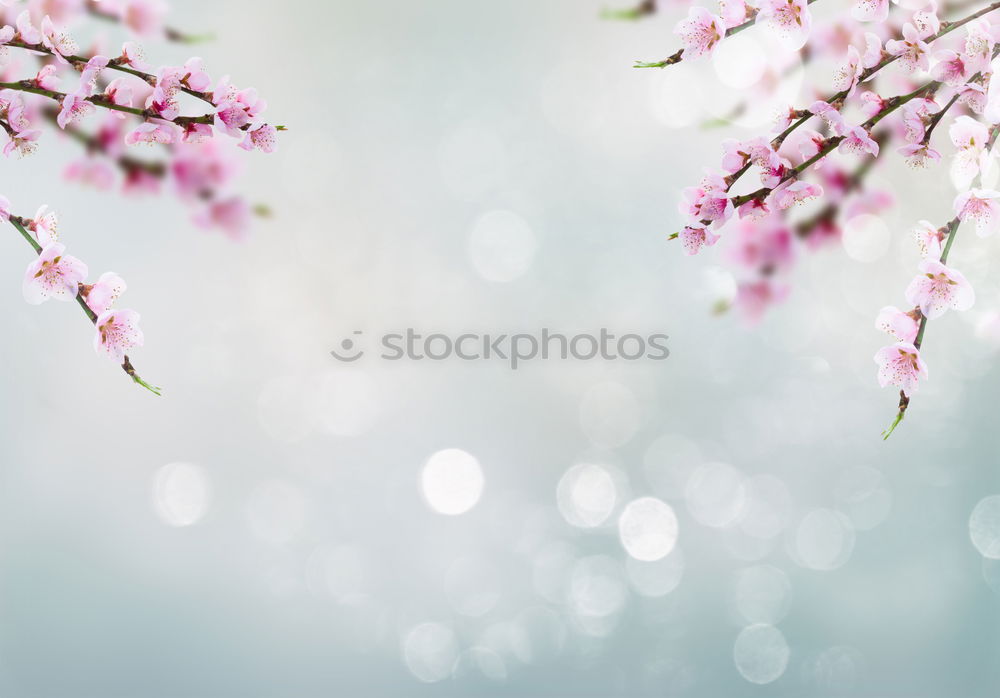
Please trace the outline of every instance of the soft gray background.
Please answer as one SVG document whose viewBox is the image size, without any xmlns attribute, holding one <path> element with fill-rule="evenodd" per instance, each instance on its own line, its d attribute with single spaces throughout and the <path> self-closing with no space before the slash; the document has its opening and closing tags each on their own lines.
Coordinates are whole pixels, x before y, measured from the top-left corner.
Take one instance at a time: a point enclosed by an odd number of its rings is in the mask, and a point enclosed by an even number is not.
<svg viewBox="0 0 1000 698">
<path fill-rule="evenodd" d="M 791 300 L 754 332 L 731 317 L 710 317 L 713 254 L 689 261 L 664 236 L 677 227 L 677 192 L 718 156 L 720 133 L 667 124 L 686 99 L 664 71 L 633 71 L 631 61 L 671 53 L 673 15 L 634 25 L 600 22 L 596 3 L 578 1 L 227 2 L 176 2 L 175 26 L 218 32 L 219 41 L 197 48 L 211 71 L 260 88 L 275 121 L 291 126 L 276 156 L 246 155 L 246 191 L 277 212 L 242 246 L 196 230 L 170 198 L 131 202 L 62 184 L 57 175 L 67 148 L 50 136 L 35 158 L 3 162 L 4 192 L 26 216 L 44 202 L 61 212 L 63 240 L 98 273 L 112 268 L 130 282 L 123 303 L 142 312 L 147 346 L 133 355 L 142 374 L 166 389 L 162 399 L 136 388 L 90 348 L 90 330 L 75 306 L 23 304 L 19 282 L 31 253 L 12 230 L 0 244 L 0 317 L 4 317 L 0 467 L 0 695 L 38 697 L 422 695 L 991 696 L 1000 677 L 1000 600 L 983 579 L 982 559 L 969 541 L 968 517 L 978 500 L 999 490 L 994 370 L 970 323 L 949 315 L 929 329 L 926 355 L 933 375 L 899 432 L 886 444 L 877 437 L 894 412 L 895 396 L 876 387 L 871 356 L 883 340 L 871 326 L 879 306 L 897 302 L 916 261 L 907 231 L 911 220 L 946 216 L 952 195 L 939 178 L 903 173 L 894 183 L 903 200 L 889 253 L 869 265 L 850 260 L 839 247 L 802 260 Z M 616 467 L 623 498 L 651 494 L 669 499 L 678 513 L 686 570 L 676 591 L 653 601 L 629 592 L 612 628 L 596 638 L 578 628 L 565 602 L 539 593 L 539 560 L 607 555 L 614 570 L 626 559 L 613 527 L 573 529 L 556 510 L 556 485 L 567 468 L 584 460 Z M 693 521 L 682 495 L 649 475 L 686 459 L 727 461 L 744 473 L 780 476 L 792 494 L 791 530 L 810 509 L 838 507 L 835 489 L 845 467 L 866 466 L 882 471 L 893 508 L 882 525 L 859 533 L 847 564 L 827 573 L 796 566 L 783 537 L 759 551 Z M 335 364 L 326 352 L 356 328 L 373 334 L 410 325 L 428 330 L 637 330 L 669 333 L 672 356 L 666 363 L 536 362 L 514 373 L 496 364 Z M 744 681 L 733 663 L 733 643 L 743 624 L 730 603 L 736 573 L 762 561 L 787 571 L 793 588 L 789 614 L 778 623 L 792 650 L 788 670 L 763 688 Z M 509 284 L 486 281 L 469 260 L 468 239 L 478 217 L 492 210 L 510 210 L 528 222 L 538 244 L 530 269 Z M 451 627 L 461 650 L 486 644 L 506 679 L 466 670 L 435 684 L 421 683 L 407 668 L 400 645 L 411 628 L 426 621 Z M 475 454 L 486 483 L 478 506 L 458 518 L 436 514 L 422 500 L 417 479 L 428 455 L 451 446 Z M 153 507 L 153 477 L 173 461 L 200 466 L 212 487 L 207 512 L 192 527 L 167 526 Z M 453 560 L 473 556 L 500 597 L 484 617 L 457 614 L 444 582 Z M 996 242 L 962 241 L 954 256 L 980 290 L 979 309 L 989 309 L 997 292 L 986 261 Z M 338 584 L 317 584 L 308 571 L 316 550 L 333 548 L 348 562 Z M 511 627 L 534 643 L 530 661 L 503 641 Z M 669 433 L 686 449 L 646 454 L 653 442 Z M 187 50 L 149 46 L 150 59 L 183 60 Z M 536 638 L 525 617 L 548 619 Z"/>
</svg>

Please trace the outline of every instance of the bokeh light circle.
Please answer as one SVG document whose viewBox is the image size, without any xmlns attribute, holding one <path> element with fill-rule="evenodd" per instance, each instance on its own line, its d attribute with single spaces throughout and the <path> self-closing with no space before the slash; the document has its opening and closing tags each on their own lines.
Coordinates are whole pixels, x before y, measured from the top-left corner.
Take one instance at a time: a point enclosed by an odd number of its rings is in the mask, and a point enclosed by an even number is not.
<svg viewBox="0 0 1000 698">
<path fill-rule="evenodd" d="M 446 449 L 434 453 L 425 464 L 421 474 L 421 488 L 425 501 L 431 509 L 438 513 L 446 515 L 457 515 L 465 513 L 474 507 L 481 497 L 484 487 L 484 476 L 478 460 L 470 454 L 460 449 Z"/>
<path fill-rule="evenodd" d="M 787 668 L 790 655 L 790 649 L 782 632 L 774 626 L 761 623 L 745 627 L 740 633 L 734 645 L 733 656 L 737 670 L 747 681 L 757 684 L 768 684 L 780 678 Z"/>
<path fill-rule="evenodd" d="M 672 551 L 677 541 L 678 533 L 678 521 L 673 509 L 666 503 L 653 497 L 644 497 L 631 501 L 624 509 L 618 520 L 619 536 L 622 544 L 628 554 L 635 559 L 649 562 L 661 559 Z"/>
<path fill-rule="evenodd" d="M 982 556 L 992 559 L 1000 559 L 1000 495 L 992 495 L 979 500 L 971 515 L 969 521 L 969 530 L 972 543 Z"/>
</svg>

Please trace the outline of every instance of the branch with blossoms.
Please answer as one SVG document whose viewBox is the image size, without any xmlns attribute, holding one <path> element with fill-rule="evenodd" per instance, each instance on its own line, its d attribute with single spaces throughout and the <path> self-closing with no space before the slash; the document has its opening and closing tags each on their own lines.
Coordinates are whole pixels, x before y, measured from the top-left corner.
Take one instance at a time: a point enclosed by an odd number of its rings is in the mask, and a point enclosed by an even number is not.
<svg viewBox="0 0 1000 698">
<path fill-rule="evenodd" d="M 230 188 L 237 168 L 234 157 L 240 150 L 274 152 L 281 127 L 261 120 L 267 104 L 253 88 L 238 89 L 228 78 L 213 80 L 197 56 L 179 65 L 149 66 L 135 40 L 124 41 L 119 54 L 81 53 L 69 30 L 94 18 L 136 35 L 190 44 L 196 37 L 169 28 L 163 21 L 166 5 L 159 0 L 90 0 L 62 5 L 31 0 L 19 6 L 0 0 L 0 52 L 5 60 L 0 65 L 0 128 L 6 137 L 2 152 L 8 157 L 31 155 L 43 141 L 45 129 L 60 131 L 84 147 L 86 155 L 65 167 L 65 177 L 109 190 L 120 176 L 122 192 L 131 195 L 158 193 L 163 182 L 170 182 L 180 199 L 195 208 L 193 219 L 200 226 L 220 229 L 234 240 L 243 238 L 252 212 L 264 212 L 264 207 L 252 207 Z M 0 196 L 0 219 L 15 228 L 37 254 L 24 273 L 23 294 L 28 303 L 40 304 L 50 299 L 75 301 L 95 327 L 94 346 L 97 353 L 115 360 L 135 383 L 159 395 L 161 390 L 139 376 L 127 352 L 144 344 L 137 311 L 113 308 L 126 283 L 111 271 L 89 284 L 87 264 L 69 254 L 57 235 L 57 216 L 43 205 L 32 218 L 12 214 L 9 202 Z M 156 149 L 160 157 L 144 157 L 130 151 L 142 144 Z M 86 126 L 100 113 L 105 114 L 95 130 Z"/>
<path fill-rule="evenodd" d="M 747 30 L 763 31 L 778 50 L 766 52 L 770 65 L 743 104 L 773 97 L 782 77 L 806 60 L 827 64 L 833 80 L 806 86 L 806 107 L 782 107 L 770 135 L 722 141 L 721 167 L 707 171 L 699 185 L 684 189 L 679 207 L 683 223 L 668 237 L 679 240 L 686 255 L 696 255 L 724 240 L 726 256 L 740 276 L 731 306 L 754 323 L 791 293 L 794 266 L 801 253 L 814 251 L 840 239 L 843 227 L 861 214 L 879 215 L 896 203 L 892 190 L 871 186 L 868 174 L 895 155 L 916 169 L 940 168 L 949 145 L 948 177 L 957 189 L 952 220 L 939 228 L 922 219 L 917 225 L 917 249 L 924 258 L 906 289 L 907 308 L 884 307 L 874 323 L 897 341 L 876 353 L 878 384 L 901 390 L 896 417 L 884 434 L 887 438 L 905 417 L 916 389 L 929 376 L 921 351 L 928 323 L 950 310 L 963 311 L 972 307 L 976 296 L 968 279 L 947 261 L 962 223 L 973 220 L 980 237 L 1000 229 L 1000 192 L 990 188 L 998 175 L 994 145 L 1000 129 L 1000 72 L 996 71 L 1000 28 L 1000 2 L 930 3 L 915 11 L 890 6 L 889 0 L 859 0 L 848 14 L 838 12 L 827 24 L 813 18 L 813 0 L 721 0 L 717 12 L 694 5 L 674 28 L 682 46 L 665 60 L 636 63 L 636 67 L 665 67 L 709 57 L 728 36 Z M 755 174 L 757 185 L 746 181 Z"/>
</svg>

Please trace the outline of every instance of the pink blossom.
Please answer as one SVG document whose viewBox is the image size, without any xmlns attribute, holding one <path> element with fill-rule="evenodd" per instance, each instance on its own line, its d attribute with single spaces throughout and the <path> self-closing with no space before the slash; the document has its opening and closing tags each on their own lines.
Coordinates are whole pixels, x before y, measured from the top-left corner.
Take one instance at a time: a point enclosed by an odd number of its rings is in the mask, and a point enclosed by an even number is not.
<svg viewBox="0 0 1000 698">
<path fill-rule="evenodd" d="M 792 123 L 794 121 L 800 118 L 801 114 L 792 107 L 788 107 L 783 111 L 779 112 L 775 118 L 772 128 L 773 132 L 781 132 L 788 128 Z"/>
<path fill-rule="evenodd" d="M 925 259 L 918 268 L 920 273 L 911 282 L 905 292 L 907 302 L 919 307 L 922 313 L 929 319 L 934 319 L 944 314 L 949 308 L 961 311 L 968 310 L 974 304 L 975 296 L 973 288 L 961 273 L 944 265 L 939 261 L 932 259 Z"/>
<path fill-rule="evenodd" d="M 846 62 L 839 67 L 835 72 L 833 85 L 835 90 L 839 92 L 845 92 L 848 97 L 853 95 L 864 71 L 861 62 L 861 57 L 857 49 L 853 46 L 848 46 Z"/>
<path fill-rule="evenodd" d="M 865 50 L 862 56 L 862 66 L 867 69 L 873 68 L 881 62 L 883 58 L 882 42 L 878 35 L 871 32 L 866 32 L 864 36 L 865 40 Z"/>
<path fill-rule="evenodd" d="M 949 136 L 957 151 L 952 161 L 951 174 L 956 186 L 961 189 L 968 187 L 980 170 L 985 162 L 984 158 L 989 137 L 988 128 L 978 121 L 966 115 L 962 115 L 954 120 L 949 128 Z"/>
<path fill-rule="evenodd" d="M 162 68 L 158 72 L 154 89 L 147 99 L 145 106 L 163 118 L 169 120 L 176 118 L 180 113 L 176 95 L 182 87 L 179 73 L 180 69 L 174 68 Z"/>
<path fill-rule="evenodd" d="M 37 305 L 50 298 L 67 301 L 74 299 L 78 291 L 79 285 L 85 279 L 88 272 L 86 265 L 78 259 L 64 254 L 65 246 L 57 242 L 50 242 L 44 245 L 37 258 L 30 263 L 25 272 L 22 288 L 24 297 L 28 303 Z"/>
<path fill-rule="evenodd" d="M 238 103 L 234 101 L 226 101 L 219 105 L 216 112 L 216 122 L 220 129 L 232 136 L 242 136 L 242 128 L 249 125 L 251 120 L 245 109 Z"/>
<path fill-rule="evenodd" d="M 246 150 L 252 150 L 256 148 L 266 153 L 272 153 L 276 150 L 277 128 L 268 124 L 264 124 L 255 129 L 248 130 L 244 139 L 238 146 Z"/>
<path fill-rule="evenodd" d="M 919 328 L 919 323 L 914 311 L 904 312 L 893 306 L 887 306 L 882 308 L 876 320 L 876 328 L 891 335 L 900 342 L 911 344 L 915 341 Z"/>
<path fill-rule="evenodd" d="M 233 197 L 223 200 L 212 201 L 194 217 L 196 223 L 204 227 L 217 227 L 222 229 L 230 238 L 238 241 L 243 239 L 249 224 L 251 211 L 247 203 L 241 197 Z"/>
<path fill-rule="evenodd" d="M 222 148 L 212 141 L 200 145 L 177 148 L 177 152 L 169 167 L 179 196 L 189 199 L 199 199 L 204 198 L 213 191 L 223 190 L 237 173 L 237 162 L 231 155 L 231 151 Z"/>
<path fill-rule="evenodd" d="M 684 47 L 684 54 L 686 59 L 693 59 L 707 54 L 711 54 L 718 43 L 725 36 L 726 26 L 722 18 L 711 14 L 704 8 L 699 6 L 689 7 L 687 18 L 679 22 L 673 32 L 678 35 Z"/>
<path fill-rule="evenodd" d="M 38 72 L 32 82 L 38 87 L 47 90 L 58 90 L 59 85 L 58 68 L 55 64 L 50 63 L 43 66 Z"/>
<path fill-rule="evenodd" d="M 48 205 L 40 206 L 32 220 L 28 222 L 27 229 L 34 234 L 36 241 L 43 247 L 52 242 L 56 241 L 58 236 L 57 230 L 58 226 L 58 219 L 55 211 L 48 211 Z"/>
<path fill-rule="evenodd" d="M 873 140 L 867 130 L 862 126 L 855 126 L 849 128 L 838 147 L 838 151 L 845 153 L 863 154 L 868 153 L 876 157 L 878 156 L 879 150 L 878 143 Z"/>
<path fill-rule="evenodd" d="M 107 190 L 111 188 L 115 179 L 115 171 L 107 161 L 89 156 L 72 161 L 67 165 L 63 172 L 64 177 L 68 180 L 86 184 L 100 190 Z"/>
<path fill-rule="evenodd" d="M 67 94 L 62 101 L 62 106 L 57 118 L 57 123 L 60 128 L 65 129 L 67 125 L 71 124 L 91 113 L 94 109 L 94 105 L 78 95 L 72 94 Z"/>
<path fill-rule="evenodd" d="M 787 296 L 790 290 L 787 285 L 766 278 L 755 281 L 742 282 L 738 285 L 734 305 L 741 311 L 746 322 L 750 324 L 754 324 L 759 321 L 770 306 L 782 302 Z"/>
<path fill-rule="evenodd" d="M 836 108 L 829 104 L 823 101 L 816 101 L 810 105 L 809 109 L 810 113 L 823 119 L 835 135 L 842 135 L 846 132 L 847 128 L 842 116 Z"/>
<path fill-rule="evenodd" d="M 124 194 L 129 195 L 157 194 L 160 190 L 161 182 L 160 178 L 142 168 L 130 168 L 126 172 L 122 185 L 122 190 Z"/>
<path fill-rule="evenodd" d="M 771 211 L 770 207 L 766 199 L 751 199 L 739 207 L 738 212 L 741 219 L 745 218 L 751 220 L 759 220 L 769 215 Z"/>
<path fill-rule="evenodd" d="M 8 157 L 15 153 L 22 157 L 32 154 L 37 149 L 37 142 L 40 137 L 42 132 L 39 130 L 35 129 L 33 130 L 25 130 L 8 135 L 9 139 L 3 148 L 3 154 Z"/>
<path fill-rule="evenodd" d="M 88 60 L 81 72 L 79 87 L 76 94 L 83 97 L 93 94 L 98 79 L 102 70 L 107 67 L 109 60 L 106 56 L 96 55 Z"/>
<path fill-rule="evenodd" d="M 772 167 L 780 161 L 778 155 L 772 148 L 769 141 L 762 137 L 758 137 L 753 139 L 741 142 L 734 139 L 728 139 L 723 142 L 723 153 L 722 170 L 728 174 L 733 174 L 749 163 L 764 168 Z"/>
<path fill-rule="evenodd" d="M 190 89 L 201 92 L 208 90 L 211 85 L 211 79 L 207 72 L 203 69 L 203 60 L 198 57 L 193 57 L 186 61 L 181 71 L 182 75 L 180 82 Z"/>
<path fill-rule="evenodd" d="M 928 374 L 927 367 L 920 356 L 919 350 L 911 343 L 903 342 L 881 348 L 874 356 L 874 360 L 879 366 L 877 378 L 881 388 L 890 385 L 898 386 L 907 397 L 912 395 L 917 391 L 919 379 L 927 380 Z"/>
<path fill-rule="evenodd" d="M 926 133 L 926 118 L 931 114 L 939 111 L 940 107 L 933 99 L 923 98 L 915 98 L 904 104 L 901 109 L 901 116 L 904 129 L 904 137 L 909 142 L 914 143 L 923 141 Z"/>
<path fill-rule="evenodd" d="M 942 157 L 940 152 L 932 148 L 926 143 L 912 143 L 899 147 L 896 151 L 905 158 L 908 165 L 914 168 L 919 169 L 925 168 L 931 163 L 936 163 L 940 161 Z"/>
<path fill-rule="evenodd" d="M 931 78 L 952 86 L 957 86 L 965 83 L 970 75 L 963 56 L 949 49 L 934 52 L 933 56 L 936 62 L 931 71 Z"/>
<path fill-rule="evenodd" d="M 928 46 L 922 39 L 918 31 L 913 24 L 907 23 L 902 28 L 903 40 L 887 40 L 885 47 L 889 54 L 898 57 L 899 62 L 906 70 L 911 72 L 919 68 L 926 71 L 929 67 Z"/>
<path fill-rule="evenodd" d="M 65 57 L 75 55 L 79 49 L 76 42 L 60 29 L 57 28 L 48 15 L 45 15 L 41 22 L 41 43 L 52 52 L 55 57 L 62 63 L 69 64 Z"/>
<path fill-rule="evenodd" d="M 128 145 L 133 145 L 141 143 L 150 144 L 154 143 L 165 144 L 170 144 L 176 142 L 177 138 L 177 132 L 176 127 L 171 124 L 158 121 L 146 121 L 139 125 L 125 136 L 125 143 Z"/>
<path fill-rule="evenodd" d="M 124 78 L 117 78 L 108 84 L 104 91 L 104 96 L 118 106 L 132 107 L 133 103 L 133 89 Z M 116 118 L 125 119 L 127 115 L 123 112 L 117 111 L 110 111 Z"/>
<path fill-rule="evenodd" d="M 919 36 L 923 39 L 927 39 L 935 36 L 941 30 L 941 22 L 937 15 L 937 4 L 936 0 L 931 0 L 924 9 L 921 9 L 913 13 L 912 20 Z"/>
<path fill-rule="evenodd" d="M 96 352 L 118 362 L 123 362 L 127 351 L 133 347 L 143 345 L 143 334 L 139 326 L 140 314 L 132 310 L 109 310 L 100 314 L 96 321 L 96 332 L 94 340 L 94 347 Z"/>
<path fill-rule="evenodd" d="M 7 222 L 9 221 L 11 207 L 10 202 L 6 197 L 0 196 L 0 220 Z"/>
<path fill-rule="evenodd" d="M 129 41 L 124 43 L 122 49 L 122 53 L 120 57 L 123 63 L 137 70 L 146 70 L 149 66 L 145 63 L 143 53 L 139 45 L 134 42 Z"/>
<path fill-rule="evenodd" d="M 808 38 L 811 28 L 811 14 L 808 8 L 808 0 L 759 0 L 757 22 L 762 22 L 766 25 L 785 43 L 789 49 L 798 49 L 802 47 Z"/>
<path fill-rule="evenodd" d="M 152 36 L 163 31 L 163 20 L 167 10 L 167 4 L 161 0 L 126 0 L 121 10 L 121 17 L 124 24 L 137 34 L 141 36 Z"/>
<path fill-rule="evenodd" d="M 817 155 L 827 145 L 827 139 L 823 137 L 820 133 L 814 130 L 805 128 L 801 128 L 797 130 L 796 145 L 801 157 L 801 162 L 805 162 Z M 813 165 L 817 170 L 821 167 L 825 158 L 822 158 Z"/>
<path fill-rule="evenodd" d="M 750 15 L 749 8 L 745 0 L 719 0 L 720 12 L 726 28 L 731 28 L 743 24 L 749 19 Z"/>
<path fill-rule="evenodd" d="M 971 74 L 989 69 L 996 40 L 994 36 L 994 30 L 989 20 L 985 18 L 980 18 L 965 25 L 967 33 L 964 49 L 964 54 Z"/>
<path fill-rule="evenodd" d="M 988 99 L 985 86 L 975 82 L 970 82 L 959 86 L 957 90 L 959 97 L 959 103 L 967 105 L 975 114 L 983 114 L 988 104 Z M 992 100 L 992 93 L 989 98 Z M 994 120 L 990 119 L 991 123 Z"/>
<path fill-rule="evenodd" d="M 688 187 L 682 190 L 682 200 L 679 205 L 679 211 L 693 222 L 705 221 L 710 222 L 724 222 L 730 218 L 733 212 L 733 204 L 727 193 L 725 183 L 722 178 L 715 175 L 707 175 L 698 187 Z"/>
<path fill-rule="evenodd" d="M 887 106 L 886 100 L 876 93 L 871 91 L 866 91 L 860 94 L 861 107 L 861 111 L 865 119 L 870 119 L 883 111 Z"/>
<path fill-rule="evenodd" d="M 944 230 L 937 228 L 933 224 L 926 220 L 919 220 L 915 230 L 915 235 L 919 251 L 922 257 L 927 257 L 940 258 L 943 248 L 943 243 L 945 236 Z"/>
<path fill-rule="evenodd" d="M 883 22 L 888 18 L 889 6 L 889 0 L 858 0 L 851 9 L 851 15 L 855 20 L 863 22 Z"/>
<path fill-rule="evenodd" d="M 696 254 L 701 250 L 703 246 L 712 246 L 719 240 L 719 236 L 714 234 L 708 229 L 702 226 L 692 226 L 688 225 L 683 228 L 679 235 L 681 241 L 686 254 L 690 256 Z"/>
<path fill-rule="evenodd" d="M 211 139 L 213 132 L 211 126 L 206 124 L 189 122 L 184 124 L 183 128 L 182 141 L 186 143 L 196 144 L 205 142 Z"/>
<path fill-rule="evenodd" d="M 107 311 L 127 288 L 123 279 L 113 272 L 106 272 L 101 275 L 96 283 L 91 286 L 85 286 L 82 292 L 88 305 L 95 314 L 100 315 Z"/>
<path fill-rule="evenodd" d="M 962 221 L 970 219 L 975 221 L 977 234 L 981 237 L 992 236 L 1000 227 L 1000 204 L 997 200 L 1000 196 L 1000 192 L 992 190 L 974 188 L 969 191 L 959 194 L 954 201 L 954 210 Z"/>
<path fill-rule="evenodd" d="M 21 38 L 24 43 L 31 44 L 40 44 L 42 40 L 42 34 L 33 25 L 31 21 L 29 10 L 25 10 L 18 15 L 16 22 L 17 33 Z"/>
<path fill-rule="evenodd" d="M 31 124 L 26 114 L 26 106 L 20 95 L 12 90 L 5 89 L 0 92 L 0 116 L 6 117 L 7 122 L 14 131 L 22 131 L 30 128 Z"/>
<path fill-rule="evenodd" d="M 4 45 L 10 42 L 14 38 L 15 34 L 15 29 L 11 26 L 7 25 L 0 28 L 0 45 Z"/>
<path fill-rule="evenodd" d="M 787 209 L 798 203 L 823 195 L 823 188 L 819 185 L 797 180 L 774 191 L 772 195 L 776 206 L 780 209 Z"/>
<path fill-rule="evenodd" d="M 730 258 L 741 267 L 766 274 L 789 268 L 794 260 L 793 236 L 787 225 L 776 216 L 758 221 L 740 220 L 731 235 L 726 237 L 733 242 L 728 251 Z"/>
</svg>

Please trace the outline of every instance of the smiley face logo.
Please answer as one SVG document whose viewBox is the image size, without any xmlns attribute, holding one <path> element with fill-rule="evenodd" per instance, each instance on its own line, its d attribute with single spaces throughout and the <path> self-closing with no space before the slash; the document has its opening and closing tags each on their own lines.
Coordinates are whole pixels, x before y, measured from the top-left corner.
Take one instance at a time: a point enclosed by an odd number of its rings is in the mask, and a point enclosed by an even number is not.
<svg viewBox="0 0 1000 698">
<path fill-rule="evenodd" d="M 345 338 L 339 345 L 340 349 L 343 353 L 339 353 L 337 349 L 330 350 L 330 354 L 336 359 L 343 362 L 352 362 L 361 358 L 365 352 L 362 349 L 358 348 L 356 342 L 351 338 Z M 361 335 L 363 331 L 354 331 L 353 335 Z"/>
</svg>

